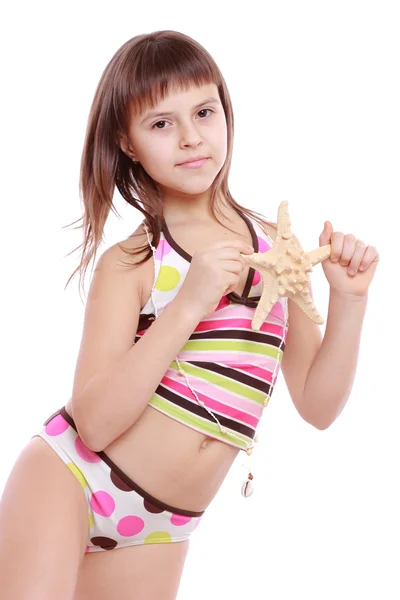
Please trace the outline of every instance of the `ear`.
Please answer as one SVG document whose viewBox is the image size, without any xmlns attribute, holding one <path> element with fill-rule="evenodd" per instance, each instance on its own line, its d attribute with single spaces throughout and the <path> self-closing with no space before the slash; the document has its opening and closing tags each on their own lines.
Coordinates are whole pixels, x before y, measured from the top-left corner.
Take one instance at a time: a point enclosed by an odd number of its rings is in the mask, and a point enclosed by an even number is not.
<svg viewBox="0 0 400 600">
<path fill-rule="evenodd" d="M 125 135 L 121 135 L 120 138 L 120 147 L 123 152 L 132 160 L 136 160 L 135 159 L 134 153 L 130 145 L 129 141 Z"/>
</svg>

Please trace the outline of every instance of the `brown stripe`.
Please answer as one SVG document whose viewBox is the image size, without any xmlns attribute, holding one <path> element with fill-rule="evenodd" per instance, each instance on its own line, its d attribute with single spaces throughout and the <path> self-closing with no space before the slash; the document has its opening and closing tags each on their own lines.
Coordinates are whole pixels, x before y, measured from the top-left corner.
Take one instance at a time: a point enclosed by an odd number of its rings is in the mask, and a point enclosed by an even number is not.
<svg viewBox="0 0 400 600">
<path fill-rule="evenodd" d="M 194 398 L 196 403 L 193 403 L 163 385 L 160 384 L 155 392 L 156 394 L 191 413 L 201 417 L 211 422 L 216 423 L 215 419 L 212 417 L 206 409 L 200 406 Z M 245 425 L 218 413 L 215 410 L 210 412 L 214 412 L 216 417 L 222 426 L 227 427 L 252 439 L 255 437 L 255 431 L 251 426 Z"/>
<path fill-rule="evenodd" d="M 270 382 L 257 379 L 251 375 L 239 371 L 235 368 L 227 367 L 217 363 L 201 361 L 186 361 L 188 365 L 191 364 L 200 368 L 203 368 L 209 371 L 214 372 L 238 382 L 246 385 L 262 392 L 267 395 L 271 395 L 271 390 L 272 386 Z"/>
</svg>

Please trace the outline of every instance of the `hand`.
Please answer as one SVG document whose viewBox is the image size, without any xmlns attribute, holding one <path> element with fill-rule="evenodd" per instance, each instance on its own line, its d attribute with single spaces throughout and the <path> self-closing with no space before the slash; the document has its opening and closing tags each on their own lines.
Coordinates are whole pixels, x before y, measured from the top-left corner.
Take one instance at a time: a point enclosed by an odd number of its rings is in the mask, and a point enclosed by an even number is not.
<svg viewBox="0 0 400 600">
<path fill-rule="evenodd" d="M 356 239 L 354 235 L 350 234 L 345 235 L 340 232 L 333 232 L 332 224 L 327 220 L 319 239 L 319 245 L 331 244 L 331 255 L 321 263 L 326 277 L 329 283 L 331 288 L 340 293 L 357 296 L 367 296 L 369 286 L 374 276 L 379 259 L 379 255 L 375 247 L 371 246 L 367 246 L 360 240 Z"/>
<path fill-rule="evenodd" d="M 225 240 L 211 245 L 202 250 L 195 251 L 188 271 L 182 286 L 177 295 L 189 305 L 194 313 L 199 314 L 201 319 L 215 311 L 223 295 L 226 295 L 235 289 L 240 280 L 240 276 L 246 265 L 241 253 L 245 255 L 254 253 L 254 248 L 243 241 L 237 240 Z"/>
</svg>

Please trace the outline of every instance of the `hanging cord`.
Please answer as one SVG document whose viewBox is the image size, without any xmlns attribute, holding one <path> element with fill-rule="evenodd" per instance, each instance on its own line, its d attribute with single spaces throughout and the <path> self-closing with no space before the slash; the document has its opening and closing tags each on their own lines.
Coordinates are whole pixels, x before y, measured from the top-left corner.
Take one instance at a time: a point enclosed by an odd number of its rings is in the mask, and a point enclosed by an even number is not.
<svg viewBox="0 0 400 600">
<path fill-rule="evenodd" d="M 182 368 L 177 356 L 175 360 L 176 360 L 179 370 L 179 374 L 185 377 L 187 385 L 192 392 L 200 406 L 206 409 L 209 414 L 214 418 L 217 423 L 222 434 L 226 434 L 242 442 L 243 440 L 221 425 L 216 416 L 206 407 L 204 402 L 199 399 L 195 391 L 192 387 L 189 381 L 186 373 Z M 152 245 L 146 224 L 143 222 L 147 237 L 148 242 L 153 254 L 154 268 L 154 277 L 151 295 L 152 302 L 155 314 L 155 318 L 158 318 L 158 313 L 155 301 L 154 300 L 154 291 L 156 283 L 157 274 L 156 273 L 156 248 Z M 279 361 L 276 361 L 271 384 L 271 389 L 273 389 L 277 375 L 279 365 Z M 288 315 L 287 302 L 284 302 L 284 309 L 285 317 L 284 332 L 287 328 Z M 250 456 L 255 445 L 247 442 L 245 449 L 248 456 Z M 248 482 L 244 483 L 242 490 L 243 495 L 249 495 L 253 492 L 251 491 L 247 494 L 245 494 L 246 490 L 245 486 L 251 488 Z M 269 404 L 269 398 L 264 400 L 264 408 Z M 253 476 L 249 469 L 248 481 L 251 481 Z M 280 351 L 284 340 L 284 336 L 282 336 L 279 348 Z M 266 233 L 272 248 L 273 242 L 269 235 Z M 256 432 L 254 440 L 255 444 L 259 441 L 258 437 Z"/>
</svg>

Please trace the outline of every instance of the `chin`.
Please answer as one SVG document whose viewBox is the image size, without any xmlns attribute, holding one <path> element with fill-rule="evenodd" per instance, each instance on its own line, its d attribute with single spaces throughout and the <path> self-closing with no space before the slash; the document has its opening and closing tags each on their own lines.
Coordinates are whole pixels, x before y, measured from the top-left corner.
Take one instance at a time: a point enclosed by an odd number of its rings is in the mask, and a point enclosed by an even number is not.
<svg viewBox="0 0 400 600">
<path fill-rule="evenodd" d="M 194 178 L 189 178 L 184 182 L 180 181 L 172 182 L 164 186 L 167 190 L 168 189 L 172 190 L 176 192 L 186 193 L 192 195 L 202 194 L 208 191 L 212 185 L 215 178 L 209 178 L 211 177 L 197 179 L 193 177 Z"/>
</svg>

